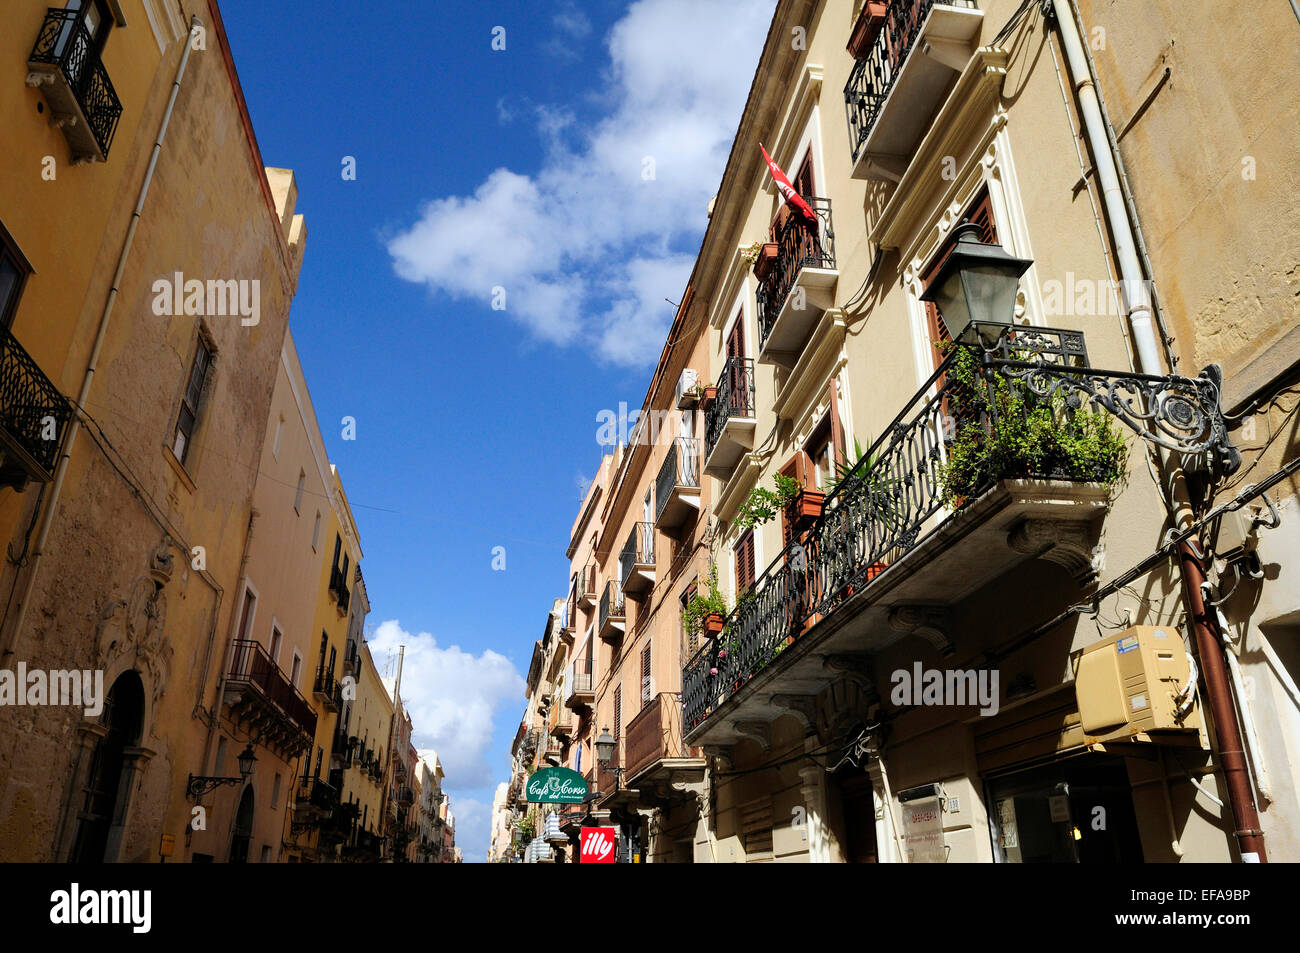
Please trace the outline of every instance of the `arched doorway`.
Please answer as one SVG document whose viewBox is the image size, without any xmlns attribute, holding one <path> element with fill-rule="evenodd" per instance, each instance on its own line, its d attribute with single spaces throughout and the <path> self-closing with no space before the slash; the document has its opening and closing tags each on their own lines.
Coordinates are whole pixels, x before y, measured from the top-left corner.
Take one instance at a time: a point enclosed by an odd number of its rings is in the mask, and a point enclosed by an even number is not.
<svg viewBox="0 0 1300 953">
<path fill-rule="evenodd" d="M 116 680 L 107 695 L 101 723 L 107 731 L 96 744 L 78 818 L 77 832 L 70 858 L 72 863 L 99 863 L 105 860 L 111 828 L 124 822 L 123 773 L 125 749 L 138 745 L 141 737 L 145 705 L 144 689 L 139 675 L 133 671 L 123 674 Z"/>
<path fill-rule="evenodd" d="M 246 786 L 243 791 L 236 814 L 229 856 L 229 863 L 246 863 L 252 834 L 254 814 L 254 794 L 251 786 Z"/>
</svg>

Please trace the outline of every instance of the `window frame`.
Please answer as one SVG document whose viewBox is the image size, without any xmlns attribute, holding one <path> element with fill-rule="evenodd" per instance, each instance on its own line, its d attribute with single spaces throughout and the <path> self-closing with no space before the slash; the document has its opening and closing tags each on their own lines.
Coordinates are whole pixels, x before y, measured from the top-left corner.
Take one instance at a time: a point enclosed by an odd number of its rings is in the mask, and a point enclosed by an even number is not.
<svg viewBox="0 0 1300 953">
<path fill-rule="evenodd" d="M 9 231 L 0 222 L 0 260 L 10 261 L 16 274 L 16 279 L 7 301 L 0 301 L 0 329 L 10 330 L 27 283 L 34 270 Z"/>
<path fill-rule="evenodd" d="M 210 335 L 200 326 L 192 349 L 187 373 L 183 382 L 171 436 L 168 446 L 176 460 L 187 470 L 191 470 L 195 459 L 192 452 L 203 424 L 209 388 L 216 362 L 218 351 Z M 201 354 L 206 356 L 206 363 L 191 404 L 191 393 L 195 388 L 195 378 Z M 177 453 L 177 441 L 181 438 L 183 429 L 182 421 L 187 412 L 191 419 L 188 431 L 184 433 L 184 443 Z"/>
</svg>

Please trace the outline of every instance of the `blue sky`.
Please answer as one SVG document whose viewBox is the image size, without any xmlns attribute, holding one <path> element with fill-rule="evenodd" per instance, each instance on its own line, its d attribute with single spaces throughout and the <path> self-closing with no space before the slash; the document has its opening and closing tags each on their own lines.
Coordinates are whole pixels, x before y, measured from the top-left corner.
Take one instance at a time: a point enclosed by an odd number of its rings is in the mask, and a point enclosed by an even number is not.
<svg viewBox="0 0 1300 953">
<path fill-rule="evenodd" d="M 403 694 L 413 708 L 417 745 L 441 754 L 466 861 L 483 859 L 493 788 L 508 775 L 508 747 L 524 705 L 522 676 L 551 604 L 567 587 L 566 545 L 582 486 L 598 466 L 597 414 L 622 402 L 638 408 L 675 308 L 662 299 L 680 300 L 749 85 L 775 0 L 659 0 L 532 3 L 389 1 L 374 6 L 325 0 L 309 8 L 260 0 L 222 0 L 221 9 L 264 160 L 295 171 L 309 238 L 291 323 L 331 459 L 339 468 L 362 535 L 373 650 L 381 657 L 399 644 L 408 645 Z M 355 441 L 341 439 L 344 416 L 357 419 Z M 505 571 L 493 570 L 493 548 L 505 547 Z M 341 176 L 348 156 L 356 159 L 356 181 Z"/>
</svg>

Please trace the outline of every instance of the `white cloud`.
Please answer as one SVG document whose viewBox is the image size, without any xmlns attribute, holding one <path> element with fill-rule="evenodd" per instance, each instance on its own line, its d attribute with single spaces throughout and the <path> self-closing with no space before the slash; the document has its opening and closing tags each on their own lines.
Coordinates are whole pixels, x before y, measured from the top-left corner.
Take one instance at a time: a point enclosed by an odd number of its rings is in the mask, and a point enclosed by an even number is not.
<svg viewBox="0 0 1300 953">
<path fill-rule="evenodd" d="M 605 43 L 610 62 L 603 74 L 592 73 L 594 95 L 607 106 L 603 117 L 583 125 L 565 104 L 531 108 L 545 150 L 541 170 L 529 177 L 498 167 L 470 196 L 438 198 L 424 205 L 418 221 L 390 241 L 388 248 L 400 277 L 427 284 L 434 293 L 489 304 L 494 285 L 507 289 L 506 313 L 542 340 L 559 345 L 586 342 L 603 362 L 640 367 L 656 361 L 674 310 L 663 298 L 680 299 L 705 224 L 707 203 L 717 188 L 768 26 L 775 0 L 638 0 L 612 28 Z"/>
<path fill-rule="evenodd" d="M 405 630 L 397 620 L 384 621 L 370 637 L 369 644 L 379 671 L 385 671 L 400 645 L 405 645 L 401 689 L 402 699 L 411 715 L 416 749 L 435 748 L 443 764 L 447 788 L 462 789 L 492 786 L 496 779 L 486 757 L 492 742 L 493 718 L 500 707 L 520 700 L 526 684 L 510 660 L 488 649 L 477 657 L 453 645 L 443 649 L 432 634 L 424 632 L 413 634 Z"/>
</svg>

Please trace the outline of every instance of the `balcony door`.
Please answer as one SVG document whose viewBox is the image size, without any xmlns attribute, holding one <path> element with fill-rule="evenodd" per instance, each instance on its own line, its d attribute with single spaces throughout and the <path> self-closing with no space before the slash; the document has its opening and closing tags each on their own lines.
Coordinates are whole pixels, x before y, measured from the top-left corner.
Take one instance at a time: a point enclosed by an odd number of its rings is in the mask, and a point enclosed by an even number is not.
<svg viewBox="0 0 1300 953">
<path fill-rule="evenodd" d="M 112 17 L 104 0 L 68 0 L 65 9 L 70 14 L 64 22 L 55 46 L 56 57 L 66 64 L 65 68 L 73 85 L 79 86 L 91 63 L 99 58 L 113 23 Z M 66 60 L 64 52 L 70 52 Z"/>
<path fill-rule="evenodd" d="M 726 399 L 732 415 L 740 417 L 750 417 L 748 375 L 743 363 L 746 356 L 743 306 L 738 312 L 726 339 L 726 356 L 730 372 L 727 377 L 728 394 L 718 394 L 719 399 Z"/>
</svg>

